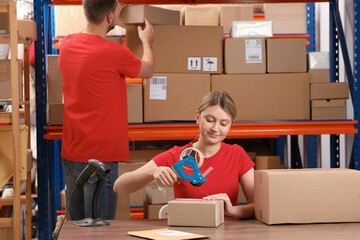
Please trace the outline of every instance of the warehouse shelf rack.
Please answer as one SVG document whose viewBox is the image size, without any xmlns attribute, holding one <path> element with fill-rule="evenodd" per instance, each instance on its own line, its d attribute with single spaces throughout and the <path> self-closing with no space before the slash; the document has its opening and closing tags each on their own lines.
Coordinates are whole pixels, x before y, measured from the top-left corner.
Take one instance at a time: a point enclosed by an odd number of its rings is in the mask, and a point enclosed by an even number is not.
<svg viewBox="0 0 360 240">
<path fill-rule="evenodd" d="M 82 0 L 34 0 L 34 12 L 35 18 L 38 28 L 38 40 L 35 45 L 36 77 L 37 127 L 37 135 L 43 137 L 38 137 L 37 141 L 38 151 L 38 179 L 40 184 L 38 189 L 39 213 L 39 240 L 44 239 L 51 239 L 51 232 L 55 224 L 54 212 L 56 207 L 54 203 L 54 196 L 49 196 L 49 192 L 53 191 L 53 179 L 50 174 L 55 167 L 59 166 L 59 162 L 56 159 L 60 159 L 60 151 L 61 141 L 57 139 L 52 141 L 54 145 L 48 143 L 47 137 L 55 139 L 56 131 L 54 126 L 46 126 L 46 79 L 45 77 L 46 55 L 52 53 L 52 41 L 50 20 L 52 14 L 51 5 L 81 5 Z M 305 134 L 313 134 L 308 136 L 308 167 L 316 167 L 316 134 L 355 134 L 359 126 L 359 105 L 358 80 L 360 72 L 360 49 L 360 31 L 358 31 L 360 22 L 359 16 L 360 12 L 360 6 L 354 1 L 354 81 L 349 83 L 353 92 L 352 98 L 354 107 L 354 121 L 339 121 L 344 123 L 344 129 L 338 128 L 339 132 L 333 131 L 339 127 L 332 125 L 337 121 L 325 121 L 318 123 L 326 125 L 325 122 L 329 125 L 320 131 L 319 126 L 315 126 Z M 308 3 L 308 14 L 308 25 L 313 26 L 308 32 L 310 35 L 308 51 L 314 51 L 315 34 L 314 27 L 314 2 L 330 2 L 330 18 L 336 17 L 338 21 L 330 24 L 330 35 L 333 37 L 339 23 L 339 13 L 337 9 L 337 0 L 310 0 L 306 1 L 292 0 L 227 0 L 223 1 L 217 0 L 176 0 L 172 1 L 166 0 L 123 0 L 121 1 L 130 4 L 192 4 L 235 3 L 296 3 L 303 2 Z M 296 132 L 296 126 L 289 126 L 287 130 L 273 128 L 270 131 L 268 126 L 261 130 L 269 137 L 281 136 L 278 139 L 280 148 L 278 148 L 279 153 L 284 142 L 283 134 L 288 134 L 294 136 L 298 134 L 304 134 L 303 130 Z M 129 136 L 136 135 L 132 141 L 135 139 L 141 139 L 141 134 L 149 134 L 149 128 L 159 127 L 159 125 L 145 124 L 135 125 L 129 125 Z M 353 165 L 355 169 L 360 169 L 360 139 L 357 133 L 355 135 Z M 240 134 L 237 130 L 246 136 L 240 126 L 238 126 L 246 123 L 236 123 L 233 130 L 235 135 Z M 337 42 L 340 38 L 342 46 L 344 37 L 342 32 L 338 37 L 331 38 L 331 42 Z M 337 69 L 338 62 L 338 58 L 334 57 L 331 65 L 331 69 Z M 284 127 L 288 122 L 274 122 L 270 124 L 277 124 Z M 54 154 L 50 159 L 55 159 L 54 163 L 48 161 L 48 154 Z M 331 74 L 333 80 L 336 74 L 332 70 Z M 336 53 L 336 46 L 330 45 Z M 247 124 L 264 124 L 252 122 Z M 164 124 L 165 129 L 169 127 L 168 124 Z M 189 134 L 193 136 L 197 132 L 192 132 Z M 178 131 L 184 130 L 183 125 Z M 309 121 L 311 125 L 315 121 Z M 297 124 L 302 125 L 305 121 Z M 332 143 L 331 149 L 335 148 Z M 147 129 L 141 129 L 146 126 Z M 297 127 L 304 128 L 303 126 Z"/>
</svg>

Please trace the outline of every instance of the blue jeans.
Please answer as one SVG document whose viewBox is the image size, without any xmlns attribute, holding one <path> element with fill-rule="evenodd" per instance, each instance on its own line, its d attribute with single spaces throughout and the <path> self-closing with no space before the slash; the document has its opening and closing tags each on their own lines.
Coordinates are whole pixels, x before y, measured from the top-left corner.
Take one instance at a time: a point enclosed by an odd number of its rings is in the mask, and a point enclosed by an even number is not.
<svg viewBox="0 0 360 240">
<path fill-rule="evenodd" d="M 76 184 L 76 180 L 82 171 L 88 164 L 86 163 L 75 162 L 63 159 L 63 164 L 65 175 L 64 177 L 67 189 L 67 202 L 69 210 L 70 218 L 72 220 L 80 220 L 86 218 L 91 218 L 91 207 L 92 197 L 96 184 L 87 184 L 81 189 L 76 189 L 73 194 L 71 194 Z M 116 208 L 117 200 L 117 193 L 113 192 L 113 187 L 114 183 L 118 176 L 118 162 L 106 162 L 105 164 L 110 166 L 111 170 L 110 174 L 106 178 L 98 196 L 97 217 L 104 220 L 108 220 L 115 219 Z M 93 182 L 97 179 L 96 175 L 89 179 L 89 182 Z"/>
</svg>

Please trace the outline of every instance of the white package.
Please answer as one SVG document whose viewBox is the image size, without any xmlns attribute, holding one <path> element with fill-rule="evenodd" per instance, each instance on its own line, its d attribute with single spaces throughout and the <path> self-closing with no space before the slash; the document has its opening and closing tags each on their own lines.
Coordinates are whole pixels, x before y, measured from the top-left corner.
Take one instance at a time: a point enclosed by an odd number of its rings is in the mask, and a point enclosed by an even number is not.
<svg viewBox="0 0 360 240">
<path fill-rule="evenodd" d="M 231 33 L 231 37 L 234 38 L 250 38 L 257 37 L 255 38 L 261 37 L 265 38 L 268 37 L 272 37 L 273 35 L 273 28 L 272 21 L 268 20 L 266 21 L 234 21 L 232 22 Z"/>
<path fill-rule="evenodd" d="M 309 69 L 329 69 L 329 52 L 310 52 L 309 55 Z"/>
</svg>

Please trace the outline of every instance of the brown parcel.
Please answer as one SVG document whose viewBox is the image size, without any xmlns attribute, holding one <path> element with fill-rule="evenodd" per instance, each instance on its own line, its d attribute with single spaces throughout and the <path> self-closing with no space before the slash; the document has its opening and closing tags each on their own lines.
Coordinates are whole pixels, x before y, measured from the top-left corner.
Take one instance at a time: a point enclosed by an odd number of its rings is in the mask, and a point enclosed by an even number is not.
<svg viewBox="0 0 360 240">
<path fill-rule="evenodd" d="M 256 162 L 255 169 L 258 170 L 275 169 L 279 169 L 281 168 L 281 164 L 280 157 L 278 156 L 256 156 Z"/>
<path fill-rule="evenodd" d="M 155 73 L 222 73 L 223 67 L 223 34 L 222 27 L 218 26 L 178 26 L 154 25 L 154 31 L 153 50 L 155 58 Z M 126 40 L 126 44 L 136 56 L 141 57 L 143 53 L 142 45 L 137 32 L 136 26 L 128 26 L 127 29 Z M 191 67 L 191 59 L 199 59 L 200 63 L 198 68 L 194 67 Z M 207 66 L 213 66 L 209 69 Z M 216 60 L 218 64 L 214 64 Z M 205 61 L 205 66 L 202 62 Z"/>
<path fill-rule="evenodd" d="M 120 15 L 119 23 L 124 24 L 143 24 L 146 18 L 151 24 L 155 24 L 157 25 L 161 24 L 168 25 L 180 25 L 180 12 L 152 6 L 146 5 L 132 5 L 124 8 Z"/>
<path fill-rule="evenodd" d="M 267 47 L 267 72 L 272 73 L 277 73 L 300 72 L 307 72 L 306 44 L 306 40 L 302 38 L 286 38 L 281 39 L 266 39 Z"/>
<path fill-rule="evenodd" d="M 264 38 L 253 39 L 237 38 L 226 38 L 224 44 L 224 69 L 226 74 L 252 73 L 266 73 L 266 61 L 265 42 Z"/>
<path fill-rule="evenodd" d="M 209 227 L 217 227 L 224 222 L 224 202 L 221 200 L 216 200 L 212 201 L 200 199 L 183 199 L 179 198 L 168 202 L 168 225 L 173 226 L 186 226 Z"/>
<path fill-rule="evenodd" d="M 155 74 L 154 78 L 165 77 L 168 79 L 165 87 L 160 90 L 165 92 L 165 98 L 159 99 L 151 94 L 156 91 L 156 87 L 160 84 L 151 83 L 152 79 L 144 79 L 143 83 L 144 85 L 144 122 L 171 121 L 195 121 L 195 116 L 196 110 L 200 103 L 203 96 L 210 92 L 210 75 L 206 74 Z"/>
<path fill-rule="evenodd" d="M 128 122 L 131 123 L 142 123 L 143 121 L 143 95 L 142 84 L 126 84 L 127 96 L 128 116 Z"/>
<path fill-rule="evenodd" d="M 61 125 L 63 124 L 64 108 L 64 104 L 62 103 L 49 103 L 48 106 L 48 122 L 53 125 Z"/>
<path fill-rule="evenodd" d="M 329 99 L 348 99 L 349 97 L 349 87 L 348 82 L 333 82 L 331 83 L 327 83 L 311 84 L 310 89 L 311 87 L 310 99 L 313 100 L 319 100 L 324 99 L 322 100 Z"/>
<path fill-rule="evenodd" d="M 345 99 L 331 99 L 329 100 L 312 100 L 312 115 L 311 119 L 314 120 L 336 119 L 344 119 L 345 117 Z"/>
<path fill-rule="evenodd" d="M 360 172 L 355 170 L 345 169 L 282 169 L 278 170 L 255 170 L 255 188 L 254 192 L 255 210 L 255 215 L 256 219 L 268 224 L 299 223 L 341 222 L 355 222 L 360 221 L 360 187 Z"/>
<path fill-rule="evenodd" d="M 58 60 L 59 56 L 60 55 L 47 55 L 47 87 L 48 93 L 47 95 L 49 104 L 56 103 L 63 103 L 62 88 L 62 78 Z"/>
<path fill-rule="evenodd" d="M 185 6 L 184 9 L 184 25 L 193 26 L 218 26 L 219 24 L 219 9 L 217 5 L 207 6 L 205 5 L 201 6 L 197 5 L 199 6 Z"/>
<path fill-rule="evenodd" d="M 226 91 L 230 94 L 236 103 L 239 114 L 237 116 L 235 120 L 240 121 L 265 120 L 310 120 L 309 85 L 309 77 L 308 73 L 293 73 L 291 74 L 250 74 L 228 75 L 212 75 L 211 85 L 213 90 Z"/>
<path fill-rule="evenodd" d="M 12 98 L 11 87 L 11 64 L 9 59 L 2 59 L 4 60 L 0 60 L 0 99 L 10 99 Z M 18 72 L 19 79 L 18 83 L 19 85 L 19 99 L 23 99 L 23 82 L 21 62 L 22 61 L 18 60 Z"/>
<path fill-rule="evenodd" d="M 329 83 L 330 81 L 330 74 L 329 69 L 309 69 L 310 83 L 310 84 L 315 83 Z"/>
<path fill-rule="evenodd" d="M 145 202 L 144 205 L 144 219 L 159 219 L 159 213 L 160 209 L 166 204 L 150 204 Z"/>
<path fill-rule="evenodd" d="M 242 21 L 253 20 L 253 6 L 248 5 L 250 6 L 221 6 L 220 9 L 220 25 L 224 27 L 223 28 L 224 34 L 230 34 L 231 26 L 232 25 L 232 21 Z"/>
</svg>

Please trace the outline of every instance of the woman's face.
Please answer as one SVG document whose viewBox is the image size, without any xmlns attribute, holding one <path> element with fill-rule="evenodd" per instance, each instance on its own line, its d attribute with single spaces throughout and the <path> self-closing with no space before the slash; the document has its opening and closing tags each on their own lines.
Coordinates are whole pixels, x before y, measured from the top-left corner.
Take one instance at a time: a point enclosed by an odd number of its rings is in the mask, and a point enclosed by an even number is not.
<svg viewBox="0 0 360 240">
<path fill-rule="evenodd" d="M 219 105 L 209 107 L 199 114 L 197 112 L 197 122 L 199 125 L 200 134 L 200 138 L 207 143 L 212 144 L 218 143 L 224 140 L 228 133 L 232 124 L 232 121 L 228 114 L 224 111 L 222 109 Z"/>
</svg>

